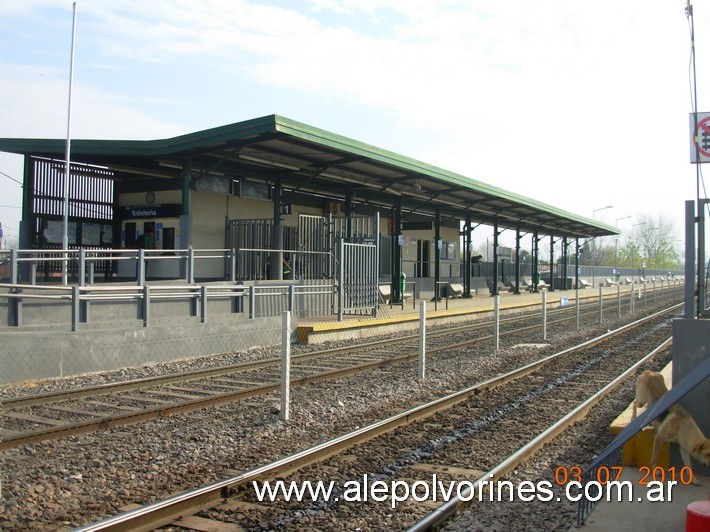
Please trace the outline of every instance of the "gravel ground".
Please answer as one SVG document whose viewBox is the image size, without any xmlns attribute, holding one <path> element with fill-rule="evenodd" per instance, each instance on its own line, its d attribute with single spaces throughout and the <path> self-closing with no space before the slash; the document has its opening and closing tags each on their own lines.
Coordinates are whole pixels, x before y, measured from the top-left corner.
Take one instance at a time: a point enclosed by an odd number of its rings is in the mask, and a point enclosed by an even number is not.
<svg viewBox="0 0 710 532">
<path fill-rule="evenodd" d="M 29 446 L 5 452 L 0 505 L 0 528 L 7 530 L 54 530 L 87 523 L 117 512 L 122 506 L 132 503 L 145 504 L 174 493 L 222 478 L 224 469 L 244 470 L 289 454 L 413 405 L 473 383 L 569 345 L 592 335 L 590 330 L 550 337 L 555 348 L 511 347 L 492 353 L 489 347 L 479 347 L 430 359 L 427 364 L 428 378 L 423 383 L 416 379 L 416 364 L 395 367 L 292 390 L 291 422 L 278 421 L 278 396 L 274 394 L 244 402 L 94 434 Z M 274 349 L 255 349 L 247 352 L 144 367 L 115 372 L 13 387 L 3 390 L 5 396 L 69 387 L 83 386 L 168 372 L 275 356 Z M 625 393 L 610 410 L 616 412 L 631 398 L 630 384 Z M 601 421 L 597 433 L 606 433 L 605 423 Z"/>
</svg>

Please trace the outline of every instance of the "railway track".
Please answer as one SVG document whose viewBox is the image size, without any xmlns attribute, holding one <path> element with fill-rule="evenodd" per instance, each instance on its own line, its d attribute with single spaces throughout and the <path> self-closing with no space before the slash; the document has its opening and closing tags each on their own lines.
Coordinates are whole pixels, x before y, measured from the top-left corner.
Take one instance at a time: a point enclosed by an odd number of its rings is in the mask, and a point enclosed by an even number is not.
<svg viewBox="0 0 710 532">
<path fill-rule="evenodd" d="M 18 446 L 153 420 L 167 416 L 221 405 L 275 392 L 280 389 L 280 357 L 263 360 L 74 389 L 3 398 L 0 410 L 0 451 Z M 418 356 L 416 345 L 418 334 L 403 336 L 331 349 L 303 353 L 293 356 L 291 371 L 293 388 L 413 360 Z M 458 326 L 440 328 L 427 333 L 428 355 L 436 355 L 475 344 L 485 343 L 492 340 L 490 321 L 485 320 Z M 528 313 L 501 320 L 501 336 L 511 342 L 527 341 L 533 335 L 539 334 L 540 324 L 539 313 Z M 569 307 L 548 312 L 548 330 L 558 328 L 563 330 L 577 319 Z M 580 307 L 580 323 L 594 323 L 598 316 L 598 304 L 590 303 Z"/>
<path fill-rule="evenodd" d="M 345 480 L 380 482 L 385 486 L 433 485 L 433 474 L 442 482 L 474 485 L 475 479 L 498 478 L 530 455 L 547 437 L 540 439 L 541 431 L 552 438 L 564 430 L 564 425 L 544 432 L 562 418 L 578 419 L 601 397 L 599 393 L 611 381 L 623 382 L 643 361 L 668 351 L 671 322 L 665 313 L 658 313 L 644 319 L 439 399 L 424 404 L 308 449 L 210 484 L 84 527 L 79 530 L 145 530 L 161 526 L 190 528 L 197 526 L 231 526 L 249 529 L 293 527 L 331 528 L 337 524 L 357 527 L 401 529 L 411 526 L 428 529 L 432 505 L 410 495 L 394 502 L 394 488 L 386 499 L 363 501 L 355 492 L 346 497 Z M 314 500 L 287 501 L 282 497 L 272 501 L 260 501 L 253 484 L 275 479 L 333 482 L 333 497 Z M 521 447 L 521 443 L 539 439 L 531 448 Z M 620 377 L 622 368 L 631 368 Z"/>
</svg>

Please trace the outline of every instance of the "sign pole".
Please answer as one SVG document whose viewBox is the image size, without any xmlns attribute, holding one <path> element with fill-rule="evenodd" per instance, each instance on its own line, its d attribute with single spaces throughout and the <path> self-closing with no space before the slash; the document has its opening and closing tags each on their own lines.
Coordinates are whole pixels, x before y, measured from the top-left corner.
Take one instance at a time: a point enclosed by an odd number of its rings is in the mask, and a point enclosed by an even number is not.
<svg viewBox="0 0 710 532">
<path fill-rule="evenodd" d="M 700 167 L 701 161 L 700 154 L 698 113 L 697 90 L 697 83 L 695 49 L 693 6 L 690 4 L 690 0 L 687 0 L 685 11 L 686 16 L 689 20 L 690 24 L 691 32 L 690 38 L 691 42 L 691 53 L 693 77 L 693 138 L 695 154 L 696 174 L 696 178 L 697 222 L 698 226 L 697 237 L 697 307 L 695 310 L 695 318 L 699 317 L 705 311 L 705 275 L 704 210 L 705 206 L 701 199 L 701 178 Z"/>
<path fill-rule="evenodd" d="M 73 2 L 73 17 L 71 47 L 68 106 L 67 127 L 67 135 L 65 147 L 65 159 L 66 167 L 63 191 L 64 200 L 63 211 L 63 221 L 62 244 L 63 253 L 62 268 L 62 284 L 67 285 L 68 256 L 66 250 L 68 250 L 68 227 L 69 205 L 70 156 L 71 154 L 71 120 L 72 98 L 74 60 L 75 45 L 76 13 L 77 3 Z"/>
</svg>

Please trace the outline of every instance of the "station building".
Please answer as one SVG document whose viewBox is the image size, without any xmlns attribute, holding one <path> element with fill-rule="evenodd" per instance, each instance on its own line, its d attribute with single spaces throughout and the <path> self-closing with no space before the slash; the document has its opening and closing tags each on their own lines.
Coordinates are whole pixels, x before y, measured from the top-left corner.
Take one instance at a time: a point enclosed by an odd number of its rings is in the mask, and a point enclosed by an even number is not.
<svg viewBox="0 0 710 532">
<path fill-rule="evenodd" d="M 550 270 L 548 284 L 569 288 L 576 282 L 568 272 L 586 239 L 619 233 L 616 228 L 429 164 L 276 115 L 272 115 L 167 139 L 155 140 L 72 140 L 69 186 L 65 188 L 65 139 L 0 139 L 0 150 L 25 156 L 23 214 L 20 231 L 21 249 L 61 249 L 65 197 L 69 204 L 68 248 L 105 249 L 134 249 L 138 236 L 152 230 L 155 248 L 168 255 L 182 249 L 236 250 L 236 261 L 203 261 L 197 273 L 198 278 L 239 280 L 280 279 L 289 275 L 303 279 L 331 277 L 338 239 L 379 244 L 377 264 L 379 282 L 389 282 L 395 300 L 407 289 L 401 279 L 415 280 L 416 297 L 437 292 L 444 279 L 461 283 L 464 297 L 482 284 L 497 293 L 501 256 L 497 238 L 503 230 L 516 231 L 516 246 L 502 257 L 515 265 L 521 248 L 531 249 L 532 258 L 527 277 L 536 275 L 539 246 L 570 263 L 557 274 Z M 482 225 L 492 228 L 494 258 L 483 272 L 471 252 L 473 231 Z M 180 261 L 158 261 L 149 273 L 152 278 L 179 277 Z M 121 262 L 107 261 L 102 267 L 107 277 L 128 278 L 136 272 Z M 521 274 L 519 267 L 508 283 L 519 291 Z"/>
</svg>

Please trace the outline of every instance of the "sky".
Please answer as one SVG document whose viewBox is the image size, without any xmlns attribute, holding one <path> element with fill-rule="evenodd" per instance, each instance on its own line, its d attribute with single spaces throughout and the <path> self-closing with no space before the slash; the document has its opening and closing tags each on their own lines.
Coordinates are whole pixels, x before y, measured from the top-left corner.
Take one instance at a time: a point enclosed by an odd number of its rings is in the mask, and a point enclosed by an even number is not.
<svg viewBox="0 0 710 532">
<path fill-rule="evenodd" d="M 691 52 L 690 27 L 683 0 L 546 0 L 538 3 L 522 0 L 200 0 L 78 0 L 70 135 L 74 139 L 161 139 L 272 114 L 277 114 L 429 163 L 619 228 L 628 236 L 640 216 L 662 216 L 675 222 L 680 246 L 683 233 L 684 201 L 697 198 L 695 165 L 690 164 Z M 4 0 L 0 5 L 0 137 L 66 138 L 73 3 L 65 0 Z M 17 237 L 21 212 L 22 158 L 0 152 L 0 217 L 6 236 Z M 699 111 L 710 111 L 710 25 L 710 0 L 694 4 Z"/>
</svg>

